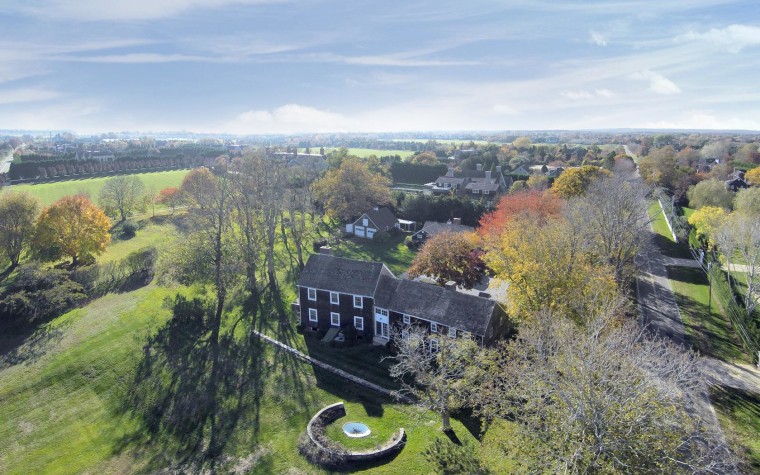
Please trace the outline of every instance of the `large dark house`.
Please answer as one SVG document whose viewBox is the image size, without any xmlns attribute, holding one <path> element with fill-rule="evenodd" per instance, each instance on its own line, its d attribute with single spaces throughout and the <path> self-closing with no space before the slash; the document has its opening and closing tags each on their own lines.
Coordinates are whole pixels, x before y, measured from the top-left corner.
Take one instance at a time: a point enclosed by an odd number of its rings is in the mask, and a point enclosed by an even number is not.
<svg viewBox="0 0 760 475">
<path fill-rule="evenodd" d="M 388 342 L 393 328 L 402 329 L 410 325 L 422 326 L 430 332 L 457 337 L 471 336 L 481 344 L 487 345 L 504 334 L 508 327 L 505 312 L 497 302 L 489 299 L 459 292 L 452 285 L 446 288 L 430 284 L 398 278 L 382 263 L 354 260 L 322 254 L 313 254 L 309 259 L 297 283 L 298 300 L 294 305 L 304 330 L 314 332 L 353 325 L 359 338 L 381 344 Z"/>
</svg>

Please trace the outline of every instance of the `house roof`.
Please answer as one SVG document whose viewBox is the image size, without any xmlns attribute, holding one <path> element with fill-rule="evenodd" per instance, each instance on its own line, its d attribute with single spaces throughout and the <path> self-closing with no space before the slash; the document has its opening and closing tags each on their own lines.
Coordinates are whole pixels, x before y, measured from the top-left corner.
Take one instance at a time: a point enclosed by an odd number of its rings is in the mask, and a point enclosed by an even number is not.
<svg viewBox="0 0 760 475">
<path fill-rule="evenodd" d="M 460 184 L 464 183 L 465 179 L 460 177 L 439 176 L 435 181 L 435 183 L 443 183 Z"/>
<path fill-rule="evenodd" d="M 398 221 L 394 214 L 387 208 L 378 208 L 378 209 L 369 211 L 363 214 L 355 223 L 360 222 L 362 218 L 366 215 L 368 219 L 372 221 L 378 229 L 383 229 L 387 227 L 393 227 Z"/>
<path fill-rule="evenodd" d="M 414 234 L 418 234 L 424 232 L 430 236 L 434 236 L 443 232 L 452 232 L 456 233 L 473 232 L 474 228 L 470 226 L 450 223 L 443 223 L 432 221 L 426 221 L 421 230 Z"/>
<path fill-rule="evenodd" d="M 515 176 L 530 176 L 531 174 L 530 172 L 526 170 L 523 166 L 519 166 L 519 167 L 511 172 L 510 175 Z"/>
<path fill-rule="evenodd" d="M 478 181 L 474 181 L 466 185 L 464 189 L 471 190 L 481 190 L 498 191 L 500 187 L 499 183 L 492 179 L 490 182 L 483 180 Z"/>
<path fill-rule="evenodd" d="M 378 283 L 378 289 L 375 295 L 375 305 L 392 311 L 417 317 L 481 336 L 485 334 L 497 303 L 485 298 L 462 293 L 435 285 L 403 279 L 384 277 Z"/>
<path fill-rule="evenodd" d="M 321 254 L 311 254 L 297 282 L 298 286 L 322 289 L 357 295 L 373 296 L 380 274 L 392 274 L 382 263 L 356 260 Z"/>
</svg>

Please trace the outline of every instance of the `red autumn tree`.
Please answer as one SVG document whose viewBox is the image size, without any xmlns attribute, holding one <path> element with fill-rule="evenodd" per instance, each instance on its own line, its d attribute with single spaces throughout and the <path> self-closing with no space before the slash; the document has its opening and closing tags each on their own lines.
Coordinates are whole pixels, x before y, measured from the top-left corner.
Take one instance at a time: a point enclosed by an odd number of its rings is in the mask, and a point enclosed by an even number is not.
<svg viewBox="0 0 760 475">
<path fill-rule="evenodd" d="M 560 214 L 564 202 L 551 192 L 531 191 L 524 191 L 502 197 L 495 210 L 483 216 L 480 221 L 478 232 L 484 240 L 498 238 L 507 223 L 518 217 L 526 216 L 541 224 L 549 218 Z"/>
<path fill-rule="evenodd" d="M 172 216 L 177 208 L 176 207 L 180 205 L 183 199 L 181 190 L 176 187 L 168 187 L 163 189 L 158 193 L 157 202 L 162 204 L 172 209 Z"/>
</svg>

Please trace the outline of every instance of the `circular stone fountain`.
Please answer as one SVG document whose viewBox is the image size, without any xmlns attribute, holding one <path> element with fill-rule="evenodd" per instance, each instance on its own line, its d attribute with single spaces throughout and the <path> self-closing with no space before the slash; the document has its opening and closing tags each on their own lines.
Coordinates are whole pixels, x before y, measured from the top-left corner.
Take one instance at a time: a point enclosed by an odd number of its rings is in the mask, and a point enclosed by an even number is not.
<svg viewBox="0 0 760 475">
<path fill-rule="evenodd" d="M 371 431 L 367 425 L 359 422 L 347 422 L 342 427 L 344 432 L 346 436 L 354 438 L 358 438 L 365 437 L 370 435 Z"/>
</svg>

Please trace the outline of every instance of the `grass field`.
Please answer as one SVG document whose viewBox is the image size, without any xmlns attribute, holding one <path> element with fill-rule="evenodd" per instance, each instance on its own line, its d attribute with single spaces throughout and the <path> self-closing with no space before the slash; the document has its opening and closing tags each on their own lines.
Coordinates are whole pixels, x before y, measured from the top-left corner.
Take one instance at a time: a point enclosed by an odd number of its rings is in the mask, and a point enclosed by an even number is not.
<svg viewBox="0 0 760 475">
<path fill-rule="evenodd" d="M 760 394 L 743 391 L 738 389 L 719 386 L 712 386 L 710 392 L 711 399 L 715 408 L 722 427 L 726 433 L 733 450 L 746 461 L 743 473 L 760 473 L 760 435 Z"/>
<path fill-rule="evenodd" d="M 652 226 L 655 232 L 655 244 L 659 247 L 663 254 L 669 257 L 682 258 L 691 258 L 691 254 L 685 244 L 676 243 L 668 226 L 659 203 L 656 201 L 649 206 L 648 213 L 651 220 Z"/>
<path fill-rule="evenodd" d="M 378 157 L 393 155 L 398 155 L 403 159 L 414 154 L 414 151 L 404 150 L 385 150 L 361 148 L 347 148 L 349 155 L 358 156 L 356 157 L 365 158 L 374 155 Z M 334 147 L 325 147 L 325 152 L 326 154 L 339 149 Z M 299 152 L 305 152 L 305 148 L 299 148 Z M 312 153 L 316 153 L 314 147 L 311 148 Z M 317 146 L 316 150 L 318 150 Z"/>
<path fill-rule="evenodd" d="M 14 185 L 5 189 L 15 191 L 26 191 L 39 198 L 45 206 L 63 197 L 83 193 L 89 195 L 95 202 L 104 183 L 112 177 L 96 177 L 43 183 Z M 170 171 L 140 173 L 133 175 L 140 178 L 148 189 L 157 192 L 166 187 L 179 186 L 189 170 L 174 170 Z"/>
<path fill-rule="evenodd" d="M 392 237 L 389 241 L 382 243 L 375 240 L 369 240 L 358 238 L 343 241 L 333 248 L 335 255 L 354 259 L 384 262 L 391 271 L 398 276 L 407 270 L 416 254 L 404 245 L 405 234 L 400 234 Z"/>
<path fill-rule="evenodd" d="M 719 301 L 715 294 L 709 299 L 709 287 L 707 278 L 702 270 L 698 268 L 682 267 L 668 267 L 668 273 L 687 333 L 691 344 L 703 354 L 716 357 L 728 361 L 742 361 L 744 357 L 741 343 L 727 318 L 722 315 Z"/>
</svg>

